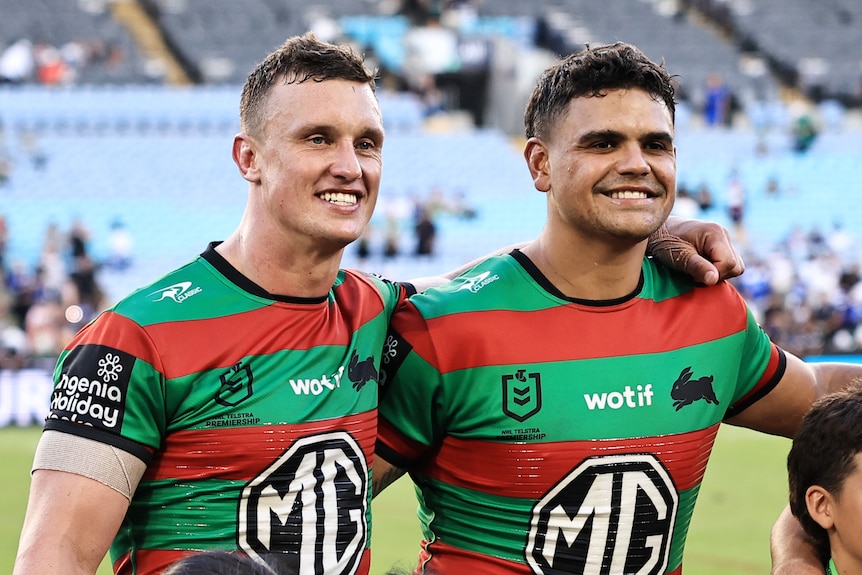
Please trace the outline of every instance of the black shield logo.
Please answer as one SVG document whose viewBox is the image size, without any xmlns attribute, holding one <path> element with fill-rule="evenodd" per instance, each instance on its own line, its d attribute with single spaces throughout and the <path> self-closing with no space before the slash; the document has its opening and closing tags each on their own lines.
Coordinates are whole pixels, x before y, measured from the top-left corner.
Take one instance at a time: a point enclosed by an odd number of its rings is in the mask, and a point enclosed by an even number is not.
<svg viewBox="0 0 862 575">
<path fill-rule="evenodd" d="M 232 407 L 236 406 L 247 399 L 251 397 L 253 391 L 252 387 L 253 379 L 253 375 L 250 366 L 238 363 L 225 373 L 221 374 L 220 379 L 221 384 L 215 398 L 216 402 L 222 405 Z"/>
<path fill-rule="evenodd" d="M 513 374 L 502 375 L 503 397 L 503 413 L 521 423 L 538 412 L 542 407 L 540 373 L 528 373 L 522 369 Z"/>
</svg>

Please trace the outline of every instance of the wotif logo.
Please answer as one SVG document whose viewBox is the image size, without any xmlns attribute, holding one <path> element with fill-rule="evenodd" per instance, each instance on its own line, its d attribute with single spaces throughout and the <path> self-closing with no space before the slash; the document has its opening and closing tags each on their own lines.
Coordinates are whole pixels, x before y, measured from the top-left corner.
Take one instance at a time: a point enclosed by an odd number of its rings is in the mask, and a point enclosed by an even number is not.
<svg viewBox="0 0 862 575">
<path fill-rule="evenodd" d="M 489 270 L 474 277 L 465 278 L 463 284 L 455 291 L 467 290 L 476 293 L 485 286 L 499 279 L 498 275 L 491 276 Z"/>
<path fill-rule="evenodd" d="M 587 394 L 583 396 L 588 409 L 590 410 L 619 409 L 623 407 L 632 408 L 651 406 L 653 394 L 652 384 L 646 384 L 645 386 L 639 385 L 634 389 L 627 385 L 622 392 L 619 391 Z"/>
<path fill-rule="evenodd" d="M 171 299 L 177 303 L 181 303 L 187 299 L 201 292 L 202 288 L 198 287 L 192 288 L 192 282 L 185 281 L 177 283 L 167 287 L 152 292 L 149 296 L 160 296 L 151 301 L 158 302 L 167 299 Z"/>
<path fill-rule="evenodd" d="M 325 374 L 318 378 L 307 378 L 289 379 L 289 382 L 296 395 L 320 395 L 325 390 L 333 390 L 340 386 L 340 382 L 345 370 L 345 366 L 340 366 L 337 372 L 330 376 Z"/>
</svg>

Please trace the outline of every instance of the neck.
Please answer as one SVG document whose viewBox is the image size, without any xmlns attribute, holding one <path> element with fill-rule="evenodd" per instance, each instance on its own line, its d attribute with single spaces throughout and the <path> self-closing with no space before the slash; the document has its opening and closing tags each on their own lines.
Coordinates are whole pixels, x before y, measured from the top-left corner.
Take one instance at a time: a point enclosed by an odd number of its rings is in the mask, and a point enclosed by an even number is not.
<svg viewBox="0 0 862 575">
<path fill-rule="evenodd" d="M 267 241 L 248 236 L 237 230 L 222 243 L 216 249 L 229 263 L 245 276 L 268 292 L 276 295 L 313 298 L 325 296 L 334 284 L 340 265 L 343 248 L 326 252 L 300 245 L 291 245 L 271 239 Z"/>
<path fill-rule="evenodd" d="M 606 241 L 588 241 L 568 242 L 550 238 L 544 231 L 539 238 L 522 249 L 541 272 L 561 293 L 571 298 L 600 301 L 621 298 L 630 294 L 638 287 L 646 248 L 646 240 L 622 249 L 608 246 Z"/>
<path fill-rule="evenodd" d="M 831 565 L 831 575 L 862 575 L 862 558 L 857 557 L 852 553 L 839 544 L 838 545 L 832 544 L 831 546 L 832 558 L 830 559 Z M 834 539 L 832 536 L 830 540 Z"/>
</svg>

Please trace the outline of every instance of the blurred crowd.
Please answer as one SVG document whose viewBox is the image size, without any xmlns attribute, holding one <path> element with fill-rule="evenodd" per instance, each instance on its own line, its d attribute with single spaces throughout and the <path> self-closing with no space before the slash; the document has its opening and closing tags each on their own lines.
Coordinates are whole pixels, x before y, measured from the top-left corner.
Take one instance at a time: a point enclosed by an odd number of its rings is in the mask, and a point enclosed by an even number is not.
<svg viewBox="0 0 862 575">
<path fill-rule="evenodd" d="M 52 369 L 57 356 L 72 336 L 106 306 L 105 292 L 99 278 L 100 271 L 105 269 L 126 270 L 131 264 L 131 238 L 120 220 L 112 224 L 110 242 L 111 254 L 99 261 L 91 254 L 90 233 L 83 220 L 74 219 L 67 231 L 52 223 L 46 228 L 38 261 L 31 265 L 19 260 L 7 261 L 6 252 L 9 231 L 6 218 L 0 214 L 0 316 L 0 369 L 15 369 L 29 367 L 41 367 Z"/>
<path fill-rule="evenodd" d="M 71 41 L 59 46 L 43 41 L 34 41 L 28 38 L 21 38 L 6 46 L 0 53 L 0 83 L 20 84 L 25 83 L 36 83 L 46 85 L 63 85 L 76 83 L 81 75 L 91 68 L 98 68 L 110 71 L 124 65 L 125 54 L 120 46 L 97 39 Z"/>
<path fill-rule="evenodd" d="M 829 231 L 793 228 L 784 240 L 772 249 L 759 252 L 747 251 L 745 273 L 733 281 L 750 305 L 762 327 L 778 345 L 801 357 L 862 352 L 862 270 L 858 259 L 859 247 L 858 239 L 837 222 Z"/>
<path fill-rule="evenodd" d="M 830 231 L 804 230 L 795 226 L 783 241 L 769 249 L 744 249 L 746 273 L 732 281 L 746 299 L 760 324 L 778 345 L 800 356 L 862 353 L 862 272 L 858 258 L 859 240 L 838 223 Z M 29 267 L 19 261 L 9 262 L 4 256 L 8 233 L 5 218 L 0 217 L 0 369 L 31 367 L 52 368 L 57 356 L 74 333 L 107 305 L 99 273 L 105 270 L 126 270 L 131 264 L 131 238 L 121 221 L 112 223 L 109 255 L 97 262 L 90 250 L 90 233 L 82 221 L 75 219 L 67 231 L 54 224 L 48 225 L 38 263 Z M 472 219 L 476 212 L 462 204 L 460 194 L 444 197 L 437 189 L 422 200 L 380 207 L 394 219 L 402 219 L 404 209 L 411 212 L 413 248 L 391 244 L 389 256 L 429 257 L 434 253 L 434 219 L 444 215 Z M 387 246 L 376 241 L 364 245 L 360 240 L 356 250 L 370 250 L 366 257 Z"/>
</svg>

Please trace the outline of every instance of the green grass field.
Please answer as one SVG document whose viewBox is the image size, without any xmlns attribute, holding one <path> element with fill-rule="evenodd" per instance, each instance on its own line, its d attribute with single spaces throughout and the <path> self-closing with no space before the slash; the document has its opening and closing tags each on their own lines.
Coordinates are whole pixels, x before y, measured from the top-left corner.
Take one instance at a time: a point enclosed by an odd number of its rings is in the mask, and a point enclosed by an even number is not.
<svg viewBox="0 0 862 575">
<path fill-rule="evenodd" d="M 686 575 L 744 575 L 769 573 L 768 539 L 772 523 L 786 502 L 785 460 L 790 441 L 725 426 L 720 432 L 701 492 L 689 535 L 685 557 Z M 29 481 L 29 468 L 39 433 L 39 428 L 0 428 L 0 452 L 6 455 L 8 463 L 0 468 L 0 573 L 11 573 L 26 504 Z M 403 478 L 384 492 L 373 503 L 374 517 L 372 575 L 379 575 L 394 565 L 412 568 L 420 535 L 415 516 L 416 506 L 410 481 Z M 110 571 L 106 561 L 99 571 L 99 575 L 108 575 Z"/>
</svg>

